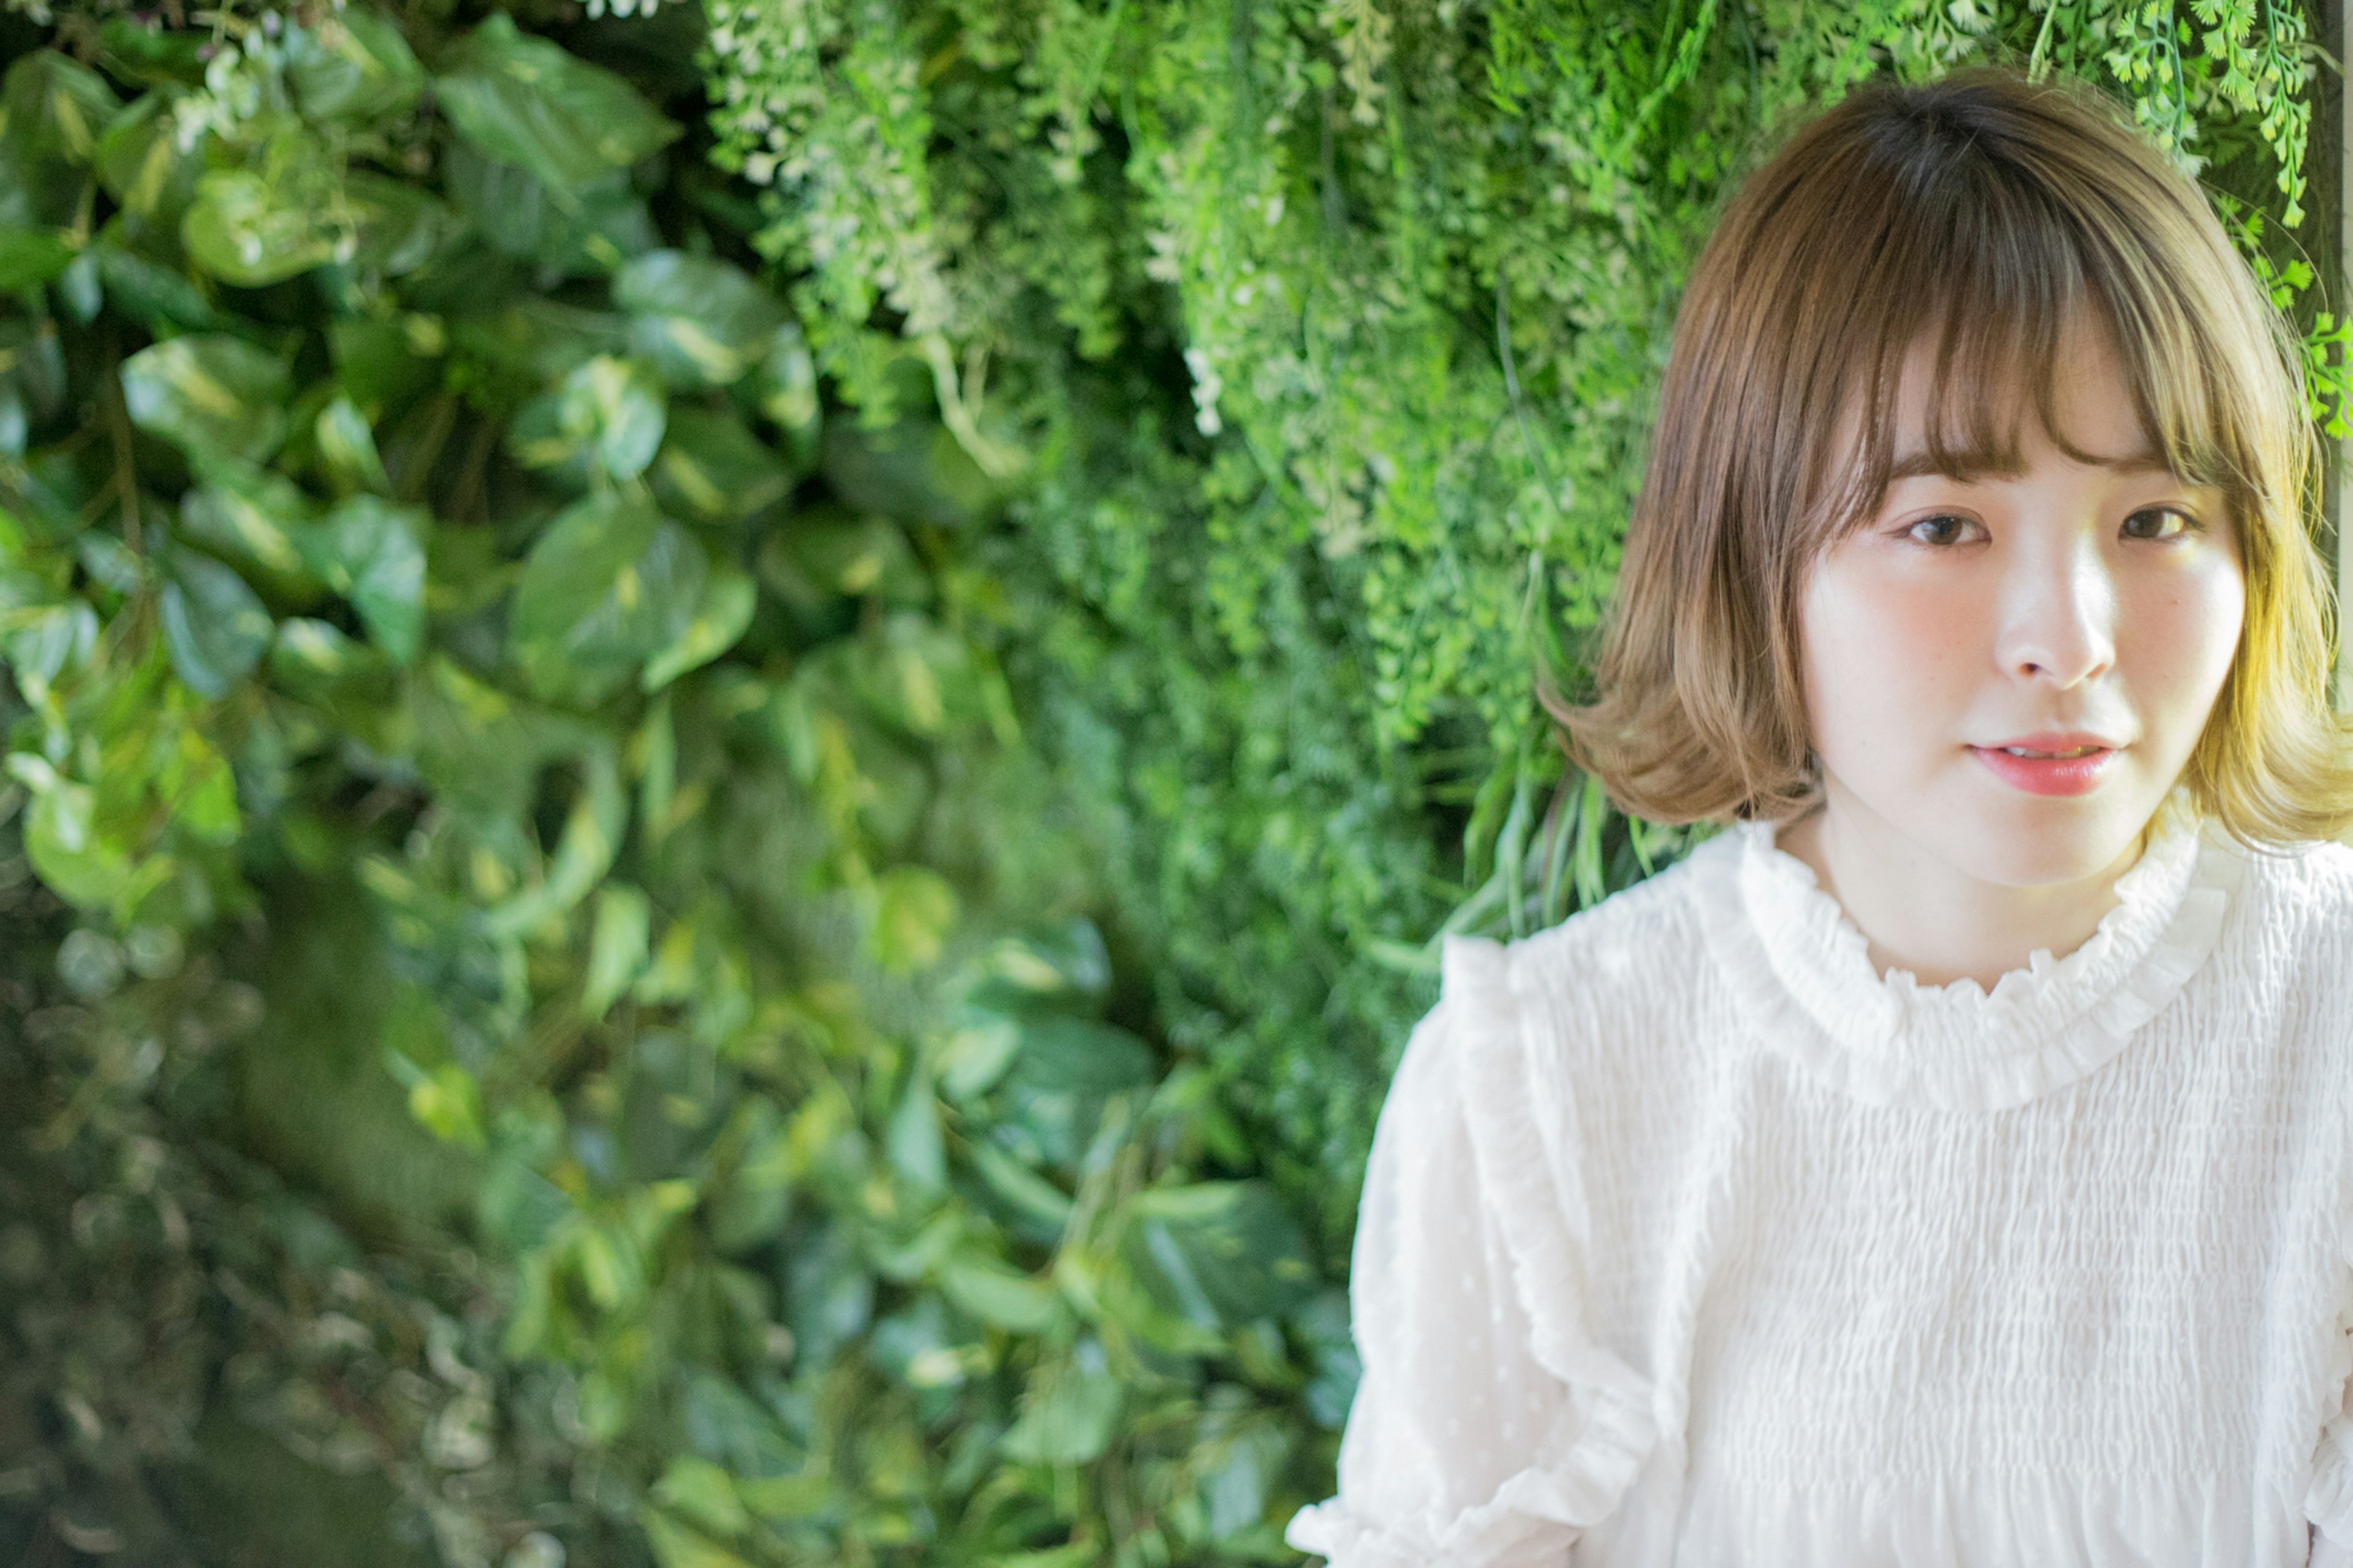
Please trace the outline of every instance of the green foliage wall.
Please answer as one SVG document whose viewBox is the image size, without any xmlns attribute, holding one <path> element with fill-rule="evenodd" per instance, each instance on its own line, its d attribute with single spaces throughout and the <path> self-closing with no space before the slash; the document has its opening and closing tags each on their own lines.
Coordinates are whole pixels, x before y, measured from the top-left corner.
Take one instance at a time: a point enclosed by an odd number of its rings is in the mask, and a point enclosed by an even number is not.
<svg viewBox="0 0 2353 1568">
<path fill-rule="evenodd" d="M 2278 4 L 1315 3 L 1300 0 L 715 0 L 693 5 L 234 5 L 208 13 L 14 3 L 0 111 L 0 718 L 7 735 L 0 904 L 0 1553 L 11 1561 L 792 1563 L 1155 1564 L 1284 1560 L 1282 1522 L 1324 1492 L 1355 1378 L 1344 1285 L 1358 1175 L 1390 1064 L 1432 992 L 1439 931 L 1529 931 L 1641 876 L 1683 847 L 1562 772 L 1531 696 L 1539 658 L 1572 674 L 1607 595 L 1679 282 L 1720 196 L 1788 118 L 1881 70 L 1915 79 L 1989 57 L 2094 77 L 2205 177 L 2257 266 L 2306 325 L 2316 416 L 2339 424 L 2344 330 L 2317 297 L 2303 167 L 2320 65 L 2301 11 Z"/>
</svg>

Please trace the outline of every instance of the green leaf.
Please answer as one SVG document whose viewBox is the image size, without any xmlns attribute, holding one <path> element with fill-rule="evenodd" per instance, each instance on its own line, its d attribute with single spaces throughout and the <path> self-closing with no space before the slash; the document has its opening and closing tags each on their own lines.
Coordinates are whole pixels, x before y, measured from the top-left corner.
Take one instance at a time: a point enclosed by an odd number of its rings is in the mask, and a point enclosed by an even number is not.
<svg viewBox="0 0 2353 1568">
<path fill-rule="evenodd" d="M 464 227 L 457 214 L 430 193 L 397 181 L 354 170 L 345 175 L 343 188 L 357 223 L 356 241 L 348 260 L 353 268 L 396 278 L 416 272 L 433 259 Z"/>
<path fill-rule="evenodd" d="M 300 689 L 318 690 L 345 678 L 363 665 L 364 649 L 332 623 L 310 617 L 292 617 L 280 624 L 269 658 L 272 673 Z"/>
<path fill-rule="evenodd" d="M 1091 1339 L 1080 1342 L 1070 1359 L 1041 1362 L 1025 1391 L 1022 1414 L 1002 1440 L 1005 1454 L 1022 1462 L 1068 1465 L 1092 1463 L 1107 1449 L 1122 1405 L 1124 1390 L 1120 1380 L 1108 1371 L 1100 1343 Z"/>
<path fill-rule="evenodd" d="M 202 154 L 181 145 L 167 99 L 154 92 L 131 102 L 106 125 L 106 133 L 99 137 L 99 183 L 131 216 L 144 219 L 172 219 L 195 199 L 195 184 L 206 170 Z"/>
<path fill-rule="evenodd" d="M 760 412 L 789 436 L 797 461 L 804 465 L 813 461 L 821 432 L 821 410 L 815 363 L 798 322 L 787 322 L 772 336 L 753 384 L 754 397 Z"/>
<path fill-rule="evenodd" d="M 68 230 L 0 227 L 0 289 L 12 293 L 44 285 L 59 276 L 79 253 Z"/>
<path fill-rule="evenodd" d="M 290 376 L 283 361 L 241 340 L 221 334 L 198 334 L 172 339 L 141 351 L 122 361 L 121 375 L 124 397 L 132 423 L 174 444 L 194 459 L 222 454 L 260 462 L 275 452 L 285 437 Z"/>
<path fill-rule="evenodd" d="M 349 601 L 374 640 L 396 664 L 407 664 L 417 657 L 422 641 L 426 563 L 424 541 L 431 528 L 431 517 L 420 508 L 401 506 L 374 495 L 358 495 L 343 502 L 316 528 L 301 535 L 298 542 L 306 561 L 328 586 Z"/>
<path fill-rule="evenodd" d="M 649 952 L 650 906 L 646 895 L 636 888 L 617 881 L 599 889 L 586 974 L 583 988 L 582 1009 L 588 1017 L 600 1018 L 633 983 L 645 966 Z"/>
<path fill-rule="evenodd" d="M 327 337 L 339 384 L 371 419 L 386 417 L 442 381 L 447 336 L 437 318 L 418 315 L 391 320 L 341 318 L 328 323 Z"/>
<path fill-rule="evenodd" d="M 241 829 L 234 778 L 226 758 L 193 727 L 182 726 L 156 778 L 156 789 L 178 827 L 201 841 L 221 845 L 235 844 Z"/>
<path fill-rule="evenodd" d="M 96 645 L 100 626 L 96 614 L 88 604 L 77 602 L 15 611 L 0 626 L 0 658 L 14 673 L 20 688 L 34 702 L 41 701 L 38 692 L 47 687 L 70 665 L 85 661 Z"/>
<path fill-rule="evenodd" d="M 1128 1204 L 1123 1252 L 1141 1282 L 1169 1310 L 1200 1329 L 1231 1328 L 1258 1318 L 1278 1314 L 1307 1300 L 1318 1284 L 1296 1222 L 1271 1186 L 1261 1182 L 1224 1182 L 1145 1190 Z"/>
<path fill-rule="evenodd" d="M 695 616 L 678 640 L 649 659 L 640 684 L 648 692 L 659 691 L 680 676 L 718 658 L 741 639 L 751 624 L 757 591 L 749 575 L 733 565 L 724 565 L 708 576 Z"/>
<path fill-rule="evenodd" d="M 196 184 L 195 198 L 181 222 L 181 237 L 192 261 L 211 276 L 241 287 L 259 287 L 286 279 L 342 257 L 352 239 L 348 233 L 325 225 L 308 191 L 297 191 L 246 169 L 216 169 L 205 174 Z"/>
<path fill-rule="evenodd" d="M 1060 1295 L 1050 1283 L 1015 1268 L 998 1258 L 968 1249 L 952 1256 L 940 1274 L 940 1289 L 952 1303 L 983 1321 L 1020 1335 L 1042 1334 L 1063 1310 Z"/>
<path fill-rule="evenodd" d="M 323 16 L 313 29 L 293 29 L 289 42 L 287 76 L 303 114 L 313 121 L 372 119 L 404 111 L 417 102 L 425 76 L 396 22 L 355 5 Z"/>
<path fill-rule="evenodd" d="M 460 135 L 490 157 L 520 165 L 542 180 L 560 199 L 615 168 L 628 166 L 666 145 L 681 132 L 622 78 L 571 55 L 550 40 L 519 33 L 505 13 L 495 13 L 452 47 L 434 82 L 440 106 Z"/>
<path fill-rule="evenodd" d="M 744 518 L 786 498 L 795 479 L 789 468 L 734 416 L 681 405 L 670 409 L 666 437 L 649 474 L 657 500 L 674 515 L 716 521 Z"/>
<path fill-rule="evenodd" d="M 217 699 L 254 668 L 269 647 L 275 631 L 274 621 L 259 598 L 234 570 L 191 550 L 170 551 L 159 609 L 171 663 L 184 683 L 204 697 Z"/>
<path fill-rule="evenodd" d="M 1059 1239 L 1073 1212 L 1074 1203 L 1069 1195 L 987 1141 L 970 1143 L 968 1151 L 975 1168 L 992 1192 L 1017 1211 L 1037 1240 L 1049 1243 Z"/>
<path fill-rule="evenodd" d="M 364 490 L 387 496 L 391 489 L 368 421 L 347 395 L 338 395 L 319 412 L 314 431 L 319 458 L 330 479 L 343 491 Z"/>
<path fill-rule="evenodd" d="M 237 563 L 250 565 L 288 584 L 308 582 L 311 572 L 297 539 L 313 525 L 314 504 L 291 480 L 271 469 L 232 459 L 206 464 L 203 483 L 186 492 L 181 502 L 181 528 L 185 536 Z"/>
<path fill-rule="evenodd" d="M 1024 1021 L 1019 1052 L 997 1089 L 1012 1114 L 1001 1126 L 1029 1138 L 1039 1158 L 1065 1166 L 1073 1165 L 1097 1130 L 1110 1098 L 1124 1093 L 1139 1094 L 1158 1078 L 1158 1061 L 1149 1047 L 1128 1031 L 1084 1019 L 1049 1015 Z"/>
<path fill-rule="evenodd" d="M 899 973 L 913 973 L 936 962 L 957 914 L 957 900 L 952 887 L 942 877 L 920 866 L 895 866 L 876 879 L 874 916 L 868 931 L 868 950 L 881 966 Z"/>
<path fill-rule="evenodd" d="M 641 1509 L 638 1517 L 659 1568 L 752 1568 L 744 1558 L 659 1510 L 649 1506 Z"/>
<path fill-rule="evenodd" d="M 25 847 L 33 869 L 52 890 L 70 903 L 86 910 L 109 907 L 132 881 L 132 861 L 125 847 L 98 828 L 96 794 L 88 784 L 51 777 L 49 787 L 36 789 L 26 824 Z"/>
<path fill-rule="evenodd" d="M 224 320 L 185 274 L 159 265 L 123 247 L 116 240 L 112 221 L 92 247 L 104 295 L 114 307 L 160 337 L 169 337 L 180 331 L 210 330 L 221 324 Z"/>
<path fill-rule="evenodd" d="M 603 687 L 684 636 L 693 620 L 707 568 L 707 557 L 693 538 L 643 501 L 617 494 L 586 498 L 560 514 L 543 533 L 523 565 L 510 620 L 511 644 L 520 663 L 545 687 L 562 690 L 569 669 Z"/>
<path fill-rule="evenodd" d="M 501 254 L 533 263 L 543 282 L 587 273 L 607 274 L 660 242 L 649 210 L 624 170 L 612 170 L 584 186 L 558 195 L 528 170 L 484 156 L 460 142 L 444 161 L 442 174 L 448 197 L 479 236 Z"/>
<path fill-rule="evenodd" d="M 408 1109 L 415 1119 L 442 1140 L 479 1150 L 485 1146 L 479 1084 L 470 1073 L 454 1063 L 445 1063 L 420 1074 L 409 1086 Z"/>
<path fill-rule="evenodd" d="M 824 469 L 839 498 L 853 509 L 953 528 L 971 523 L 994 504 L 997 492 L 993 484 L 944 426 L 923 420 L 910 420 L 876 431 L 840 422 L 828 425 L 824 438 Z"/>
<path fill-rule="evenodd" d="M 166 83 L 193 88 L 201 84 L 205 74 L 204 47 L 207 36 L 202 29 L 176 30 L 164 27 L 161 17 L 150 14 L 144 20 L 123 15 L 111 16 L 98 25 L 97 35 L 108 70 L 118 79 L 139 80 L 154 86 Z"/>
<path fill-rule="evenodd" d="M 691 1456 L 673 1458 L 654 1487 L 654 1498 L 667 1510 L 684 1518 L 700 1529 L 728 1537 L 751 1528 L 751 1517 L 737 1496 L 733 1480 L 724 1469 L 708 1460 Z"/>
<path fill-rule="evenodd" d="M 554 407 L 555 430 L 573 448 L 583 452 L 614 481 L 628 481 L 643 472 L 661 445 L 667 421 L 665 389 L 643 363 L 598 354 L 572 371 L 557 393 Z"/>
<path fill-rule="evenodd" d="M 934 1196 L 945 1189 L 946 1172 L 944 1144 L 937 1101 L 928 1073 L 919 1071 L 912 1075 L 889 1127 L 884 1151 L 893 1171 L 915 1192 Z"/>
<path fill-rule="evenodd" d="M 610 868 L 627 826 L 628 802 L 610 748 L 599 744 L 584 756 L 585 784 L 567 816 L 562 836 L 543 880 L 482 913 L 483 930 L 498 937 L 533 933 L 578 905 Z"/>
<path fill-rule="evenodd" d="M 5 135 L 38 160 L 58 160 L 73 165 L 87 165 L 95 158 L 100 134 L 121 108 L 121 101 L 100 76 L 54 49 L 40 49 L 18 58 L 0 79 L 0 120 L 5 120 Z"/>
<path fill-rule="evenodd" d="M 837 513 L 796 514 L 789 527 L 768 533 L 756 563 L 764 581 L 781 596 L 806 611 L 815 611 L 834 595 L 875 596 L 891 603 L 917 603 L 929 595 L 929 582 L 902 529 L 879 515 L 852 518 Z"/>
<path fill-rule="evenodd" d="M 727 384 L 743 377 L 761 358 L 773 336 L 789 319 L 783 304 L 742 270 L 714 258 L 664 248 L 638 257 L 614 277 L 613 301 L 632 315 L 632 349 L 656 363 L 673 382 L 683 384 Z"/>
</svg>

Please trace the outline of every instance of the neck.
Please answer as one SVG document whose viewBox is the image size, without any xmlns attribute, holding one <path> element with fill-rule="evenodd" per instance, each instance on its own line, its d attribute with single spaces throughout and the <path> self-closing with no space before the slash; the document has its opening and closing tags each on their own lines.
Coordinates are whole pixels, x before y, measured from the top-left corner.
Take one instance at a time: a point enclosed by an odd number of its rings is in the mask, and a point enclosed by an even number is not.
<svg viewBox="0 0 2353 1568">
<path fill-rule="evenodd" d="M 1870 961 L 1876 971 L 1906 970 L 1923 984 L 1936 985 L 1971 978 L 1989 992 L 2005 973 L 2027 967 L 2031 953 L 2042 948 L 2062 957 L 2082 945 L 2116 902 L 2113 885 L 2136 862 L 2149 836 L 2146 829 L 2116 861 L 2089 877 L 2068 882 L 2020 887 L 1983 881 L 1936 858 L 1833 790 L 1828 802 L 1776 834 L 1776 844 L 1806 864 L 1866 938 Z"/>
</svg>

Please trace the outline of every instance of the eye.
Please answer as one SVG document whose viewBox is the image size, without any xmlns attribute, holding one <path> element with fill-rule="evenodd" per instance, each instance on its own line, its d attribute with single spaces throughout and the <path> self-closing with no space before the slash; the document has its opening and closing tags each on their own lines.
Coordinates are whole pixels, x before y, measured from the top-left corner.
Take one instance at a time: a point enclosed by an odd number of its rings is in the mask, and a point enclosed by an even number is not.
<svg viewBox="0 0 2353 1568">
<path fill-rule="evenodd" d="M 1953 514 L 1939 514 L 1918 520 L 1904 531 L 1905 537 L 1922 544 L 1941 548 L 1949 547 L 1963 542 L 1965 531 L 1976 525 L 1974 520 Z"/>
<path fill-rule="evenodd" d="M 2202 531 L 2202 525 L 2187 512 L 2172 507 L 2149 507 L 2137 511 L 2125 519 L 2124 532 L 2129 538 L 2166 542 Z"/>
</svg>

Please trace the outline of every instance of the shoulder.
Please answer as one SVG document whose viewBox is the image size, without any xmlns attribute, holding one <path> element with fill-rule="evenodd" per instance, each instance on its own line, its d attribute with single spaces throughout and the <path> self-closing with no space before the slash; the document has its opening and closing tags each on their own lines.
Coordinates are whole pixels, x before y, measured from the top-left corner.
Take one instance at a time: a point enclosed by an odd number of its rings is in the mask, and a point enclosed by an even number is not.
<svg viewBox="0 0 2353 1568">
<path fill-rule="evenodd" d="M 2338 966 L 2353 962 L 2353 847 L 2331 841 L 2254 850 L 2226 840 L 2225 848 L 2241 861 L 2238 893 L 2245 935 L 2267 953 L 2274 953 L 2295 968 L 2313 963 Z"/>
<path fill-rule="evenodd" d="M 1701 845 L 1683 859 L 1542 931 L 1508 942 L 1485 938 L 1449 936 L 1443 945 L 1441 1002 L 1470 1037 L 1558 1059 L 1564 1054 L 1592 1065 L 1592 1054 L 1617 1046 L 1638 1047 L 1676 1026 L 1669 1016 L 1688 1003 L 1709 961 L 1697 901 L 1716 895 L 1730 842 L 1719 838 Z"/>
</svg>

